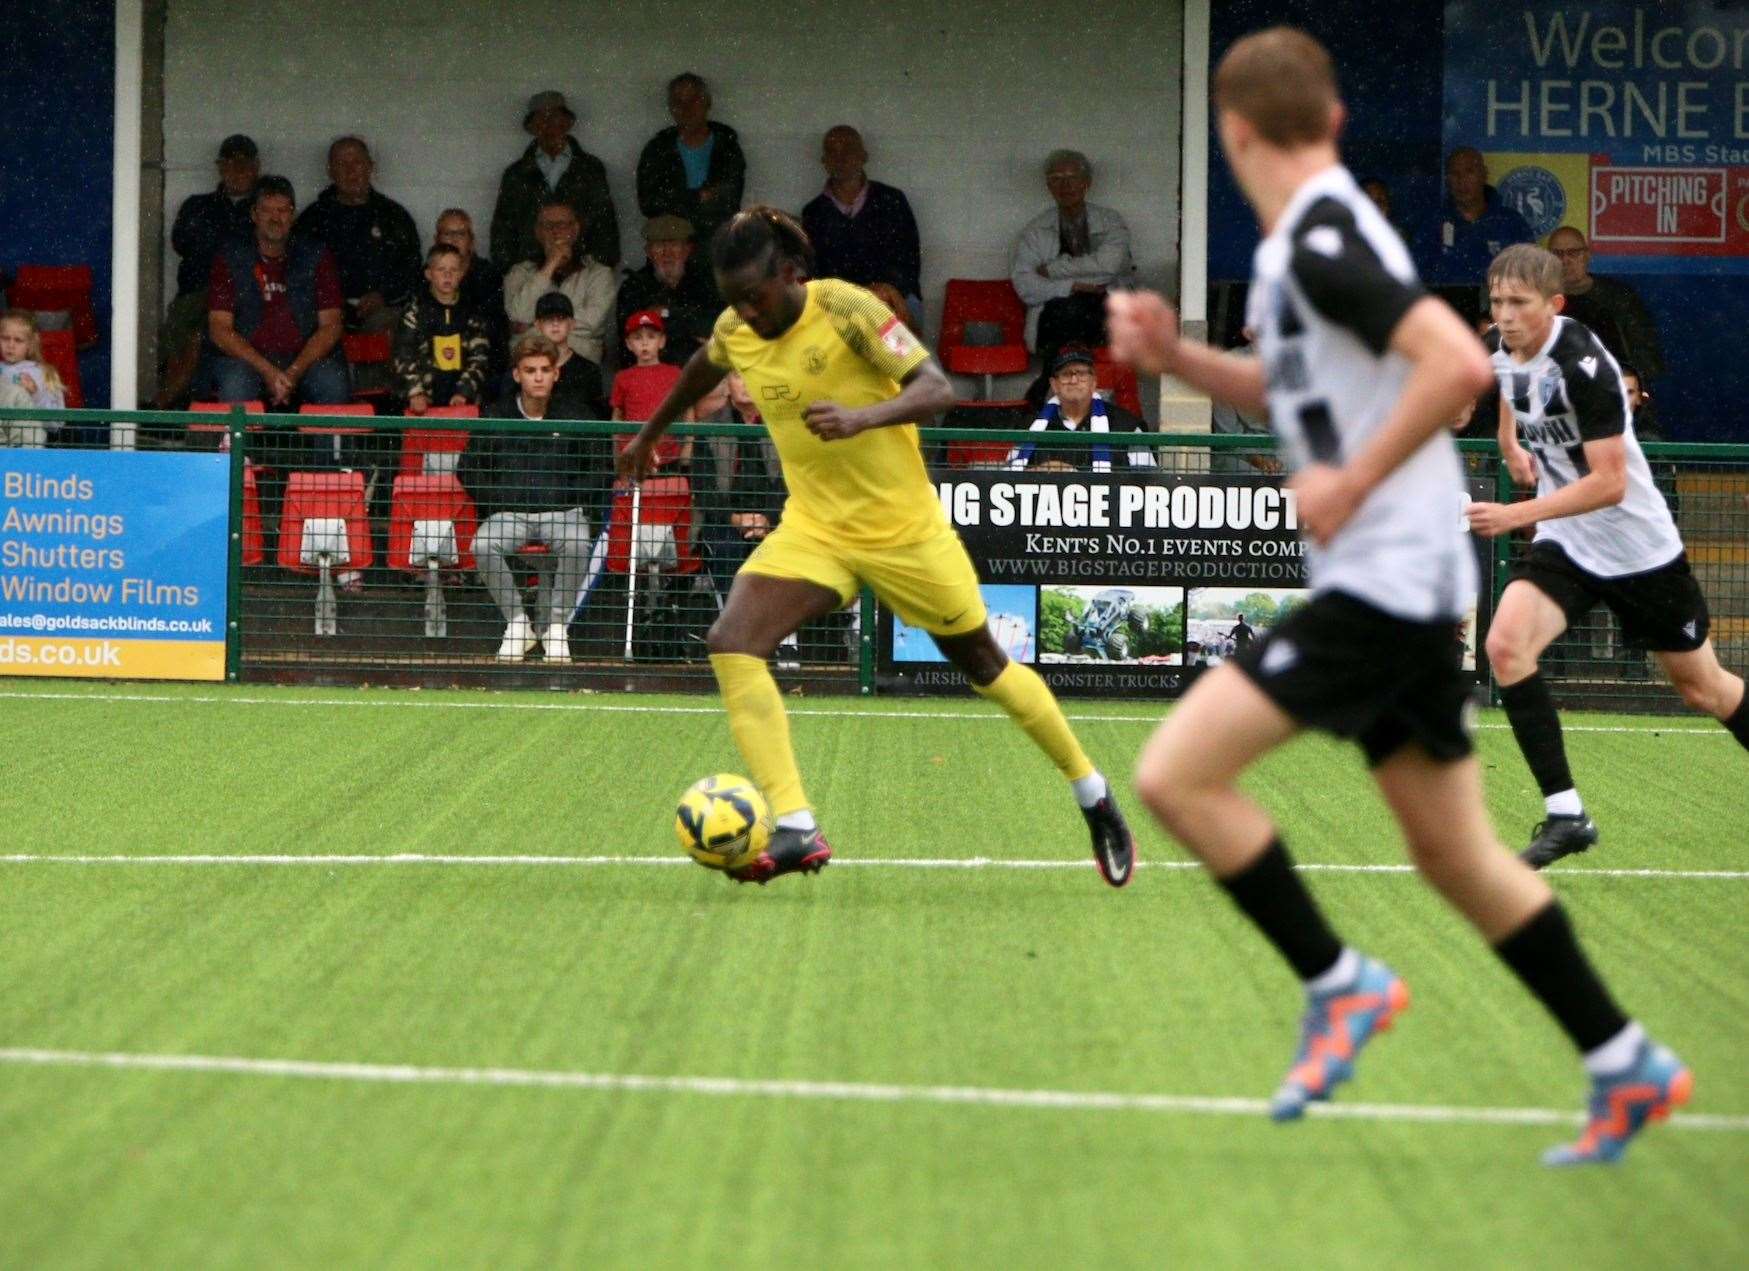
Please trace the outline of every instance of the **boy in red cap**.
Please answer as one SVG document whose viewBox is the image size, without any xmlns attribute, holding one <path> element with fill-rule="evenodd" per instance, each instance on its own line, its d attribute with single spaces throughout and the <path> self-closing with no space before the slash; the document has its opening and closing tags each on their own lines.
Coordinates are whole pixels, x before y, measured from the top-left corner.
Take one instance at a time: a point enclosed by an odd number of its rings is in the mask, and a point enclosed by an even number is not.
<svg viewBox="0 0 1749 1271">
<path fill-rule="evenodd" d="M 624 330 L 627 345 L 637 360 L 635 365 L 620 370 L 615 376 L 610 399 L 613 420 L 648 421 L 680 376 L 682 368 L 660 361 L 666 342 L 665 322 L 661 310 L 650 308 L 635 312 L 626 319 Z M 691 462 L 692 439 L 665 438 L 656 448 L 655 462 L 658 467 Z M 617 437 L 616 450 L 623 450 L 627 437 Z"/>
</svg>

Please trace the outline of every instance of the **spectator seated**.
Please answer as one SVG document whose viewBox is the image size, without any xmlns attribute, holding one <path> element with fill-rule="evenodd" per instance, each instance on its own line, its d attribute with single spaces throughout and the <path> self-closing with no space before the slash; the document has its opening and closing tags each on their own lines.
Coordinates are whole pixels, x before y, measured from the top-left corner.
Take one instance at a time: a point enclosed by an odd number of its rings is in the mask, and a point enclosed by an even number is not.
<svg viewBox="0 0 1749 1271">
<path fill-rule="evenodd" d="M 364 474 L 357 472 L 333 473 L 293 472 L 288 479 L 283 503 L 278 548 L 278 564 L 287 571 L 319 577 L 315 609 L 315 635 L 329 637 L 337 633 L 337 584 L 369 567 L 373 559 L 372 539 L 366 512 Z"/>
<path fill-rule="evenodd" d="M 391 505 L 388 563 L 392 569 L 422 576 L 425 584 L 424 633 L 429 639 L 447 636 L 447 621 L 442 575 L 443 569 L 473 569 L 476 565 L 470 549 L 477 529 L 477 514 L 473 503 L 455 475 L 399 475 L 394 482 Z"/>
</svg>

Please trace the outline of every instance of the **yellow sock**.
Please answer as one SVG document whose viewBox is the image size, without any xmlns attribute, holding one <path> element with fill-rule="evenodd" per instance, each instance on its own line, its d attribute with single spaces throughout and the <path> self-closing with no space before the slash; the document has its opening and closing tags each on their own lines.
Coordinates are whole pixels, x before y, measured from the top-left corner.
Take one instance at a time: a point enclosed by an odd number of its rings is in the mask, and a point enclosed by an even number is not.
<svg viewBox="0 0 1749 1271">
<path fill-rule="evenodd" d="M 745 654 L 711 654 L 710 659 L 728 716 L 732 735 L 752 779 L 766 797 L 774 818 L 809 807 L 792 750 L 789 728 L 781 694 L 765 660 Z"/>
<path fill-rule="evenodd" d="M 1046 754 L 1069 780 L 1079 780 L 1092 774 L 1095 767 L 1081 747 L 1051 690 L 1037 673 L 1022 664 L 1010 661 L 1002 673 L 986 686 L 974 686 L 975 691 L 998 704 Z"/>
</svg>

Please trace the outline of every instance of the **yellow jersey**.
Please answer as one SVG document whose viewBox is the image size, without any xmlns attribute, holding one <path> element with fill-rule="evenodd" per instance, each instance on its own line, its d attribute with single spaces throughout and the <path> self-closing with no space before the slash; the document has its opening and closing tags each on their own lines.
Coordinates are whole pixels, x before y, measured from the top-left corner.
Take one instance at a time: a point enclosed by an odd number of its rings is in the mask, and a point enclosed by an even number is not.
<svg viewBox="0 0 1749 1271">
<path fill-rule="evenodd" d="M 890 400 L 902 390 L 900 382 L 930 356 L 898 318 L 870 292 L 842 280 L 809 280 L 802 314 L 791 328 L 773 341 L 760 337 L 730 309 L 719 315 L 706 350 L 712 364 L 741 374 L 778 451 L 789 496 L 783 511 L 784 524 L 819 538 L 862 548 L 894 547 L 920 542 L 942 531 L 948 524 L 922 459 L 916 426 L 908 423 L 872 429 L 843 440 L 822 441 L 807 429 L 803 415 L 807 405 L 823 399 L 852 409 Z"/>
</svg>

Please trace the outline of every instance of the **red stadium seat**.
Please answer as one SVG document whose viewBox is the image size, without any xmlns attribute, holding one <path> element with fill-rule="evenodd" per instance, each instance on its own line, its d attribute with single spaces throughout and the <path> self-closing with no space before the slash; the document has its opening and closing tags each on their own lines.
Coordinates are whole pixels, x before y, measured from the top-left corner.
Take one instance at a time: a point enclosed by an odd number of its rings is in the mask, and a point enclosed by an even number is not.
<svg viewBox="0 0 1749 1271">
<path fill-rule="evenodd" d="M 453 473 L 469 441 L 469 432 L 455 429 L 430 429 L 408 428 L 403 434 L 403 444 L 399 471 L 401 475 L 433 475 L 446 472 Z M 478 418 L 478 408 L 473 406 L 436 408 L 427 412 L 427 417 L 450 418 Z"/>
<path fill-rule="evenodd" d="M 942 365 L 951 373 L 984 376 L 984 397 L 992 395 L 992 377 L 997 374 L 1022 374 L 1030 368 L 1030 357 L 1024 342 L 1026 310 L 1009 279 L 987 280 L 950 279 L 946 287 L 939 350 Z M 994 345 L 970 345 L 965 342 L 967 324 L 972 322 L 991 323 L 1001 327 L 1000 342 Z"/>
<path fill-rule="evenodd" d="M 327 437 L 331 439 L 334 462 L 338 465 L 342 460 L 341 438 L 347 436 L 367 436 L 376 430 L 367 427 L 338 425 L 300 425 L 297 430 L 300 434 Z M 305 403 L 299 407 L 299 415 L 353 416 L 358 417 L 375 416 L 375 406 L 368 402 L 349 402 L 351 403 L 322 405 Z"/>
<path fill-rule="evenodd" d="M 392 355 L 392 342 L 389 332 L 346 333 L 342 338 L 342 350 L 345 358 L 351 368 L 382 365 L 390 362 Z M 354 388 L 352 396 L 356 399 L 386 399 L 389 395 L 387 387 Z"/>
<path fill-rule="evenodd" d="M 1097 388 L 1105 391 L 1109 400 L 1140 418 L 1142 413 L 1138 377 L 1134 367 L 1111 360 L 1110 349 L 1102 347 L 1095 350 L 1095 371 Z"/>
<path fill-rule="evenodd" d="M 282 510 L 277 559 L 281 567 L 296 573 L 317 575 L 320 580 L 315 613 L 315 634 L 330 637 L 337 631 L 337 600 L 334 590 L 335 571 L 357 572 L 370 567 L 374 556 L 366 508 L 363 472 L 293 472 L 288 479 Z"/>
<path fill-rule="evenodd" d="M 73 331 L 67 330 L 39 331 L 44 361 L 54 368 L 63 382 L 66 409 L 79 409 L 85 406 Z"/>
<path fill-rule="evenodd" d="M 8 305 L 13 308 L 47 312 L 63 311 L 69 314 L 72 327 L 71 334 L 78 349 L 87 349 L 97 345 L 100 334 L 93 304 L 94 281 L 91 267 L 87 265 L 45 265 L 25 264 L 19 266 L 8 292 Z"/>
<path fill-rule="evenodd" d="M 241 406 L 246 415 L 265 414 L 265 404 L 258 399 L 238 403 L 194 401 L 188 405 L 189 412 L 229 415 L 235 407 Z M 228 434 L 229 423 L 190 422 L 186 427 L 189 434 Z"/>
<path fill-rule="evenodd" d="M 673 574 L 695 574 L 702 566 L 692 546 L 692 502 L 689 481 L 685 477 L 647 478 L 638 489 L 638 565 Z M 613 573 L 628 573 L 633 556 L 632 492 L 629 487 L 615 490 L 609 524 L 606 569 Z"/>
<path fill-rule="evenodd" d="M 243 517 L 242 564 L 246 566 L 260 565 L 265 561 L 264 534 L 257 477 L 254 464 L 245 462 L 243 478 Z"/>
<path fill-rule="evenodd" d="M 946 458 L 949 468 L 987 468 L 1003 466 L 1013 448 L 1008 442 L 976 441 L 949 441 L 947 445 Z"/>
<path fill-rule="evenodd" d="M 445 475 L 402 475 L 395 478 L 391 504 L 388 563 L 393 569 L 422 576 L 425 581 L 425 636 L 434 638 L 447 636 L 447 620 L 442 578 L 443 569 L 473 569 L 476 563 L 470 551 L 478 520 L 475 506 L 455 476 Z"/>
</svg>

